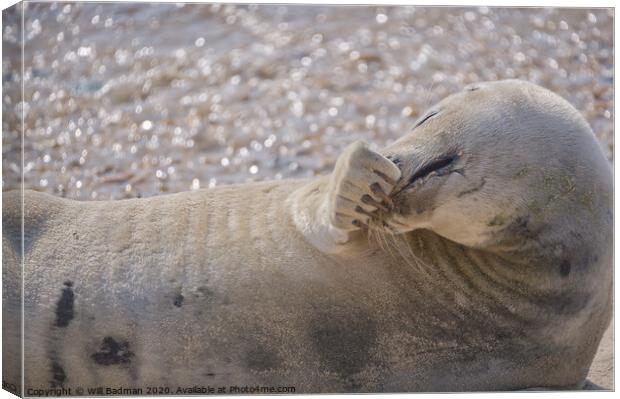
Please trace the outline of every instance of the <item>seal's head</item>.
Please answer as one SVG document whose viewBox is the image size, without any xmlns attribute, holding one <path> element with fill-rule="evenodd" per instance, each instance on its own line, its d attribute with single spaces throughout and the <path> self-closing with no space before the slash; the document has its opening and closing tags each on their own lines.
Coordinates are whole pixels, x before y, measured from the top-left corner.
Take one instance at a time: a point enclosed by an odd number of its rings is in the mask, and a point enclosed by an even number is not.
<svg viewBox="0 0 620 399">
<path fill-rule="evenodd" d="M 598 217 L 611 221 L 611 168 L 589 126 L 576 110 L 562 98 L 543 88 L 523 81 L 510 80 L 470 85 L 463 91 L 448 97 L 423 114 L 411 131 L 381 152 L 401 168 L 402 177 L 392 194 L 396 209 L 386 216 L 388 224 L 400 233 L 423 228 L 466 246 L 508 248 L 523 247 L 528 240 L 553 239 L 554 234 L 562 234 L 562 243 L 572 232 L 574 241 L 587 233 L 583 225 Z"/>
</svg>

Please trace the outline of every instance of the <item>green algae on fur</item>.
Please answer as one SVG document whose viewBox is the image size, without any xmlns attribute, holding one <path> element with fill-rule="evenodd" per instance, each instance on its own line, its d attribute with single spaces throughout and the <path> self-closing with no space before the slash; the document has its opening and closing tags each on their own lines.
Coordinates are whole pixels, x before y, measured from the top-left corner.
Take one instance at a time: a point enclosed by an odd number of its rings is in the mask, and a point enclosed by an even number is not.
<svg viewBox="0 0 620 399">
<path fill-rule="evenodd" d="M 500 226 L 505 225 L 509 218 L 503 214 L 499 214 L 495 216 L 487 223 L 487 226 L 491 227 L 496 226 Z"/>
</svg>

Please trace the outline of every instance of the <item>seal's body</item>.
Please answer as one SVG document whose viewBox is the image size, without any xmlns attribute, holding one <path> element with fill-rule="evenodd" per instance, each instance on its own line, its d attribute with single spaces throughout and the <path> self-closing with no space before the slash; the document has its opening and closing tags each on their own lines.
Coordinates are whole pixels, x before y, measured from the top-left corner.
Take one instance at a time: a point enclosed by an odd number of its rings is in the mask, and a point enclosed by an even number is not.
<svg viewBox="0 0 620 399">
<path fill-rule="evenodd" d="M 314 179 L 247 184 L 136 200 L 75 202 L 33 192 L 25 193 L 25 287 L 25 389 L 71 386 L 137 387 L 168 387 L 177 394 L 177 387 L 208 386 L 295 387 L 295 392 L 375 392 L 495 390 L 581 387 L 611 314 L 612 210 L 611 170 L 589 128 L 569 105 L 545 90 L 526 83 L 510 81 L 482 85 L 446 99 L 401 140 L 378 153 L 357 142 L 344 151 L 331 175 Z M 19 194 L 5 194 L 3 252 L 19 253 Z M 375 232 L 384 238 L 378 244 L 367 239 Z"/>
</svg>

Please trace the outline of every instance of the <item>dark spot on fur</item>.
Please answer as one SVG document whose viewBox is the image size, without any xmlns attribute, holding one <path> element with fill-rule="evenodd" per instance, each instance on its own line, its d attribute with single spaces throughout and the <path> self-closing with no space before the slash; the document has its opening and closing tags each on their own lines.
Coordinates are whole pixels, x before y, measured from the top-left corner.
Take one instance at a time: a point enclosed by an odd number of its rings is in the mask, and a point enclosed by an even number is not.
<svg viewBox="0 0 620 399">
<path fill-rule="evenodd" d="M 269 186 L 263 189 L 262 192 L 266 194 L 270 193 L 273 190 L 278 186 L 274 185 L 271 185 L 273 186 Z"/>
<path fill-rule="evenodd" d="M 201 286 L 197 288 L 197 290 L 201 295 L 206 296 L 213 296 L 214 294 L 212 290 L 205 286 Z"/>
<path fill-rule="evenodd" d="M 480 89 L 480 88 L 481 87 L 473 85 L 475 86 L 469 86 L 465 89 L 468 91 L 476 91 Z"/>
<path fill-rule="evenodd" d="M 275 352 L 273 351 L 269 351 L 260 345 L 247 352 L 246 358 L 248 366 L 251 370 L 262 371 L 270 370 L 278 368 L 280 362 Z"/>
<path fill-rule="evenodd" d="M 79 238 L 78 234 L 76 232 L 72 232 L 74 233 L 72 234 L 75 240 L 78 240 Z"/>
<path fill-rule="evenodd" d="M 53 388 L 62 387 L 64 383 L 66 380 L 66 374 L 63 368 L 58 362 L 54 361 L 52 363 L 52 370 L 51 368 L 52 376 L 52 381 L 50 381 L 51 387 Z"/>
<path fill-rule="evenodd" d="M 95 363 L 106 366 L 111 365 L 131 363 L 131 359 L 134 355 L 129 349 L 129 343 L 125 341 L 121 342 L 117 342 L 114 338 L 108 336 L 104 338 L 99 350 L 91 356 Z"/>
<path fill-rule="evenodd" d="M 515 246 L 521 248 L 532 243 L 536 243 L 541 232 L 545 227 L 545 225 L 532 225 L 529 215 L 522 215 L 510 220 L 509 216 L 499 214 L 500 218 L 496 217 L 486 225 L 491 226 L 501 226 L 501 234 L 495 234 L 496 242 L 501 245 L 506 245 Z"/>
<path fill-rule="evenodd" d="M 2 222 L 3 236 L 11 246 L 12 250 L 17 254 L 21 254 L 22 247 L 21 224 L 21 218 L 10 218 L 3 215 Z"/>
<path fill-rule="evenodd" d="M 8 193 L 2 193 L 4 199 L 2 221 L 3 239 L 6 239 L 14 253 L 21 258 L 22 250 L 22 229 L 21 196 L 14 196 Z M 24 195 L 25 207 L 23 218 L 23 247 L 24 253 L 28 253 L 31 249 L 33 245 L 46 230 L 47 213 L 44 208 L 37 206 L 31 206 L 29 197 Z"/>
<path fill-rule="evenodd" d="M 520 233 L 526 236 L 531 236 L 531 232 L 528 225 L 529 223 L 529 217 L 527 216 L 518 216 L 511 225 L 510 227 L 516 232 Z"/>
<path fill-rule="evenodd" d="M 178 294 L 174 299 L 173 303 L 175 307 L 180 307 L 183 305 L 184 297 L 182 294 Z"/>
<path fill-rule="evenodd" d="M 525 167 L 524 167 L 517 172 L 514 177 L 516 178 L 520 178 L 526 176 L 529 172 L 529 170 L 527 166 Z"/>
<path fill-rule="evenodd" d="M 370 366 L 373 361 L 371 351 L 376 344 L 377 334 L 375 323 L 363 315 L 341 315 L 343 316 L 320 317 L 312 322 L 313 329 L 310 333 L 315 348 L 324 367 L 328 371 L 337 373 L 346 380 Z"/>
<path fill-rule="evenodd" d="M 194 296 L 197 298 L 201 298 L 205 301 L 210 302 L 214 301 L 216 297 L 216 293 L 211 289 L 205 286 L 198 286 L 194 292 Z"/>
<path fill-rule="evenodd" d="M 72 289 L 73 282 L 67 281 L 63 284 L 67 287 L 62 289 L 61 297 L 59 299 L 56 306 L 56 327 L 67 327 L 69 323 L 74 317 L 74 293 Z"/>
<path fill-rule="evenodd" d="M 565 261 L 562 262 L 560 266 L 560 274 L 562 277 L 566 277 L 570 274 L 571 270 L 571 266 L 569 262 L 565 260 Z"/>
<path fill-rule="evenodd" d="M 205 376 L 209 377 L 213 377 L 216 375 L 213 373 L 206 373 Z"/>
</svg>

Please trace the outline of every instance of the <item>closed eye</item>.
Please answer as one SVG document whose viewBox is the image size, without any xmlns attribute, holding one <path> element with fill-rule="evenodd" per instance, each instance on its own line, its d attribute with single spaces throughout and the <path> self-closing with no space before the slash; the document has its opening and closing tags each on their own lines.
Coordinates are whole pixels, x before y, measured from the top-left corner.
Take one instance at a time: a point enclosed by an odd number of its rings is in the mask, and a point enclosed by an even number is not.
<svg viewBox="0 0 620 399">
<path fill-rule="evenodd" d="M 420 126 L 428 120 L 439 113 L 438 109 L 434 111 L 432 111 L 415 124 L 412 130 Z"/>
<path fill-rule="evenodd" d="M 408 185 L 410 185 L 415 182 L 415 181 L 424 177 L 431 173 L 431 172 L 440 170 L 453 163 L 458 157 L 457 155 L 452 155 L 448 156 L 445 156 L 438 158 L 423 166 L 414 173 L 411 177 L 409 181 Z"/>
</svg>

